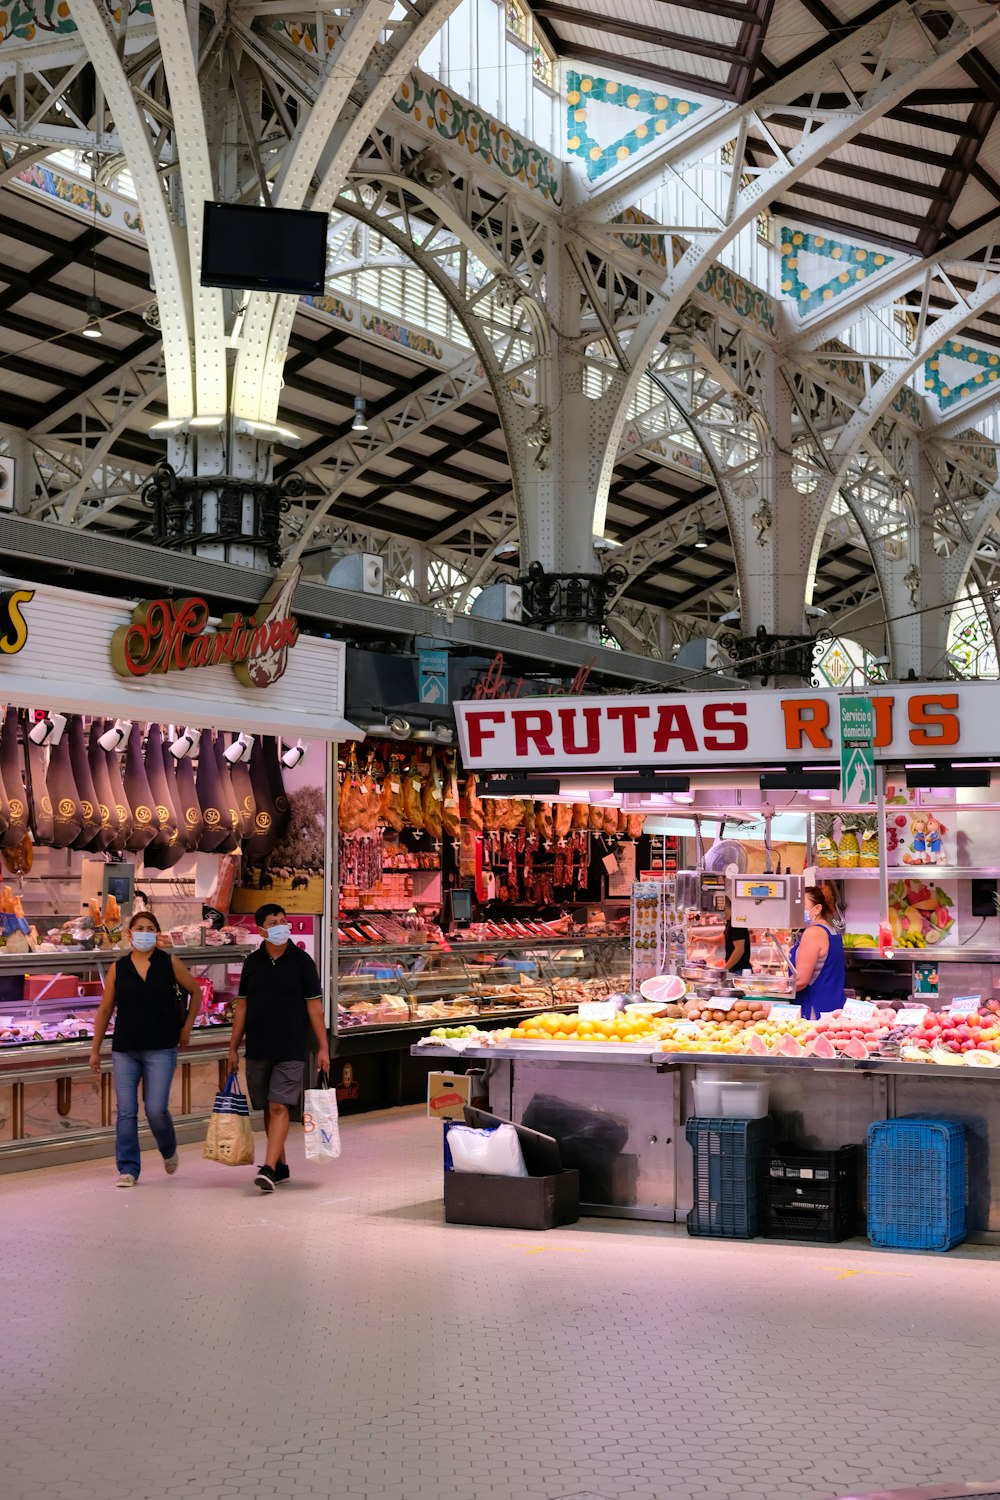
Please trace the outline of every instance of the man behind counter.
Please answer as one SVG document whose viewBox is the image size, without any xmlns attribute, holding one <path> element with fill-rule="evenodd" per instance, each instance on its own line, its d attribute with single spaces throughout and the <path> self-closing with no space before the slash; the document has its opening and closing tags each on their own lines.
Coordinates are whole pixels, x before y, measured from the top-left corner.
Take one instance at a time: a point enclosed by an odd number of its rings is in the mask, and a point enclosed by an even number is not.
<svg viewBox="0 0 1000 1500">
<path fill-rule="evenodd" d="M 751 948 L 749 930 L 743 927 L 734 927 L 732 921 L 732 902 L 728 895 L 725 899 L 725 931 L 724 935 L 725 953 L 725 971 L 730 972 L 738 972 L 750 966 L 750 958 Z"/>
</svg>

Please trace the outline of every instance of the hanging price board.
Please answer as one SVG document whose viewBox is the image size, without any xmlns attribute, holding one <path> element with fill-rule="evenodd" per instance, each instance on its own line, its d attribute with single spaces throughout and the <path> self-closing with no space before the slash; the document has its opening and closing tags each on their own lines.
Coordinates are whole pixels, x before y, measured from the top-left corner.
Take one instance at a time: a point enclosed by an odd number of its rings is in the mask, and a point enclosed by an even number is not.
<svg viewBox="0 0 1000 1500">
<path fill-rule="evenodd" d="M 801 1019 L 801 1005 L 786 1003 L 772 1003 L 769 1012 L 769 1020 L 782 1022 L 795 1021 Z"/>
<path fill-rule="evenodd" d="M 928 1007 L 922 1005 L 902 1008 L 896 1013 L 896 1027 L 915 1027 L 921 1025 L 927 1013 Z"/>
<path fill-rule="evenodd" d="M 617 1011 L 616 1003 L 612 1000 L 583 1002 L 578 1007 L 579 1019 L 594 1020 L 611 1020 L 615 1018 Z"/>
<path fill-rule="evenodd" d="M 981 996 L 977 995 L 970 996 L 958 996 L 953 998 L 949 1005 L 949 1012 L 954 1015 L 969 1015 L 978 1011 L 981 1004 Z"/>
<path fill-rule="evenodd" d="M 847 1000 L 844 1005 L 842 1015 L 842 1020 L 864 1022 L 870 1021 L 875 1016 L 876 1006 L 873 1002 L 853 1000 Z"/>
</svg>

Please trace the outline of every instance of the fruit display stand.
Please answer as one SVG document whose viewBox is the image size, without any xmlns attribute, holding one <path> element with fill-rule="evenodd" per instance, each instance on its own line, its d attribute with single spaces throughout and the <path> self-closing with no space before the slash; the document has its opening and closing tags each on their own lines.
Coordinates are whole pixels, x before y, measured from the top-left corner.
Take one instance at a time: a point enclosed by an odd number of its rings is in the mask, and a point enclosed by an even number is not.
<svg viewBox="0 0 1000 1500">
<path fill-rule="evenodd" d="M 871 1123 L 911 1115 L 942 1116 L 965 1123 L 969 1145 L 969 1238 L 1000 1244 L 1000 1069 L 946 1068 L 894 1058 L 843 1059 L 737 1056 L 651 1050 L 648 1042 L 616 1044 L 505 1040 L 491 1045 L 466 1047 L 460 1059 L 471 1068 L 488 1064 L 490 1109 L 496 1114 L 553 1135 L 559 1141 L 562 1160 L 581 1171 L 581 1214 L 684 1223 L 693 1201 L 692 1157 L 684 1136 L 686 1121 L 695 1116 L 694 1085 L 700 1071 L 710 1066 L 733 1079 L 760 1078 L 767 1081 L 776 1139 L 792 1139 L 809 1149 L 834 1150 L 846 1144 L 862 1144 Z M 425 1044 L 418 1049 L 421 1057 L 457 1061 L 454 1050 Z"/>
</svg>

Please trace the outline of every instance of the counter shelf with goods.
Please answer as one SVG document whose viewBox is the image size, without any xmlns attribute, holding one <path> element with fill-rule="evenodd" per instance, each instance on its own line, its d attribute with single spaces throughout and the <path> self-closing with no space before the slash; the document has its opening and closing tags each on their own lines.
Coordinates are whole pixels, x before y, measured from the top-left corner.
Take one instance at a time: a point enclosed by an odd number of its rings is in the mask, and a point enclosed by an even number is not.
<svg viewBox="0 0 1000 1500">
<path fill-rule="evenodd" d="M 370 945 L 363 949 L 338 951 L 338 1032 L 345 1033 L 363 1029 L 418 1023 L 426 1025 L 460 1025 L 486 1015 L 542 1010 L 557 1006 L 575 1009 L 584 999 L 602 999 L 626 982 L 627 945 L 614 939 L 530 939 L 444 946 L 427 943 Z"/>
</svg>

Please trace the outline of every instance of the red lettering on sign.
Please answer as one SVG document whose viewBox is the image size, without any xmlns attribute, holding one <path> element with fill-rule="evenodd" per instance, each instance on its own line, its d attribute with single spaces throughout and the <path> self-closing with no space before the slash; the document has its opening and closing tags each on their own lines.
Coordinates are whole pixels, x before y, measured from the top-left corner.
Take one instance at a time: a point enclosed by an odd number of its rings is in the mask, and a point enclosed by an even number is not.
<svg viewBox="0 0 1000 1500">
<path fill-rule="evenodd" d="M 908 710 L 911 726 L 909 738 L 912 745 L 927 748 L 937 748 L 956 745 L 959 740 L 958 698 L 956 693 L 933 695 L 922 695 L 909 698 Z"/>
<path fill-rule="evenodd" d="M 596 755 L 600 747 L 600 707 L 586 707 L 579 710 L 573 709 L 559 709 L 559 718 L 561 722 L 563 749 L 566 754 L 577 755 Z M 577 716 L 582 712 L 586 734 L 586 742 L 582 744 L 577 743 Z"/>
<path fill-rule="evenodd" d="M 817 750 L 832 750 L 832 741 L 828 733 L 830 718 L 829 706 L 825 701 L 817 699 L 794 699 L 781 701 L 785 724 L 785 748 L 789 750 L 800 750 L 806 748 L 806 744 Z"/>
<path fill-rule="evenodd" d="M 687 709 L 682 705 L 670 705 L 661 706 L 655 733 L 654 744 L 654 752 L 658 754 L 668 751 L 673 740 L 679 739 L 685 750 L 693 753 L 697 751 L 698 746 Z"/>
<path fill-rule="evenodd" d="M 874 749 L 883 748 L 891 744 L 893 733 L 893 711 L 894 699 L 890 696 L 872 698 L 875 717 L 875 734 L 873 744 Z"/>
<path fill-rule="evenodd" d="M 707 731 L 723 731 L 723 733 L 705 733 L 705 749 L 715 751 L 742 751 L 748 747 L 748 731 L 745 723 L 732 721 L 746 718 L 747 706 L 745 702 L 736 702 L 707 705 L 704 712 L 704 726 Z"/>
<path fill-rule="evenodd" d="M 539 754 L 552 756 L 554 752 L 550 739 L 553 729 L 553 720 L 551 712 L 547 710 L 512 710 L 511 717 L 514 725 L 515 739 L 515 753 L 518 758 L 527 756 L 529 741 Z"/>
<path fill-rule="evenodd" d="M 651 711 L 649 707 L 636 705 L 610 706 L 607 711 L 608 722 L 619 720 L 622 725 L 622 751 L 627 754 L 637 754 L 637 721 L 650 718 Z"/>
<path fill-rule="evenodd" d="M 469 755 L 474 758 L 482 755 L 485 742 L 496 738 L 495 726 L 504 722 L 505 715 L 502 710 L 471 711 L 467 716 L 466 723 L 469 742 Z"/>
</svg>

